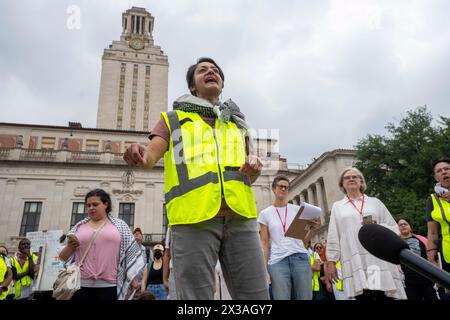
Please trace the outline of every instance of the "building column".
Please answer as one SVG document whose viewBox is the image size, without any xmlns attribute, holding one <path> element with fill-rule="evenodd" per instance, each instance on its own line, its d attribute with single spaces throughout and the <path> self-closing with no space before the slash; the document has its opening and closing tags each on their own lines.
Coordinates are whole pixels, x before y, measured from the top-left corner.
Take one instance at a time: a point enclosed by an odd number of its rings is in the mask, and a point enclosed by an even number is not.
<svg viewBox="0 0 450 320">
<path fill-rule="evenodd" d="M 304 192 L 302 191 L 299 196 L 300 196 L 300 200 L 301 202 L 305 202 L 305 199 Z"/>
<path fill-rule="evenodd" d="M 145 207 L 144 211 L 145 215 L 145 219 L 140 219 L 141 222 L 144 221 L 143 225 L 141 227 L 143 233 L 152 233 L 154 227 L 153 225 L 154 207 L 153 205 L 155 201 L 155 183 L 151 182 L 145 184 L 144 201 Z"/>
<path fill-rule="evenodd" d="M 131 32 L 131 23 L 132 15 L 131 17 L 130 15 L 126 17 L 127 24 L 126 26 L 126 30 L 127 34 L 129 32 Z"/>
<path fill-rule="evenodd" d="M 42 210 L 40 218 L 39 230 L 46 230 L 61 229 L 65 232 L 70 226 L 70 217 L 67 224 L 67 214 L 61 214 L 63 211 L 63 201 L 65 181 L 63 180 L 56 180 L 54 185 L 54 189 L 53 194 L 49 194 L 48 203 L 48 210 Z"/>
<path fill-rule="evenodd" d="M 311 186 L 307 188 L 308 198 L 308 202 L 313 205 L 315 205 L 314 196 L 314 194 Z"/>
<path fill-rule="evenodd" d="M 19 212 L 13 212 L 13 203 L 15 195 L 15 190 L 18 180 L 16 179 L 6 179 L 5 186 L 5 192 L 2 198 L 1 206 L 4 210 L 0 210 L 0 241 L 9 245 L 11 236 L 18 236 L 20 231 L 20 225 L 22 217 Z"/>
<path fill-rule="evenodd" d="M 323 194 L 322 185 L 320 181 L 318 181 L 315 183 L 317 198 L 318 206 L 322 209 L 321 218 L 321 219 L 322 224 L 325 220 L 325 208 Z"/>
</svg>

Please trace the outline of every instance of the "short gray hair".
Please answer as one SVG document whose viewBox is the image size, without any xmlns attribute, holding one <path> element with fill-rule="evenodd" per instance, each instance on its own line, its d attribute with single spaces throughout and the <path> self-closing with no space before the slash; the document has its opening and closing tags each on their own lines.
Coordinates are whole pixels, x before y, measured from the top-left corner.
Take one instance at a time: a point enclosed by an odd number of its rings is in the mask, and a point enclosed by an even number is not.
<svg viewBox="0 0 450 320">
<path fill-rule="evenodd" d="M 361 184 L 360 189 L 361 193 L 364 193 L 367 188 L 366 182 L 364 176 L 361 171 L 354 167 L 351 167 L 344 169 L 341 174 L 339 180 L 339 187 L 344 194 L 346 194 L 347 193 L 343 186 L 343 178 L 346 172 L 350 171 L 351 170 L 357 173 L 361 180 Z"/>
</svg>

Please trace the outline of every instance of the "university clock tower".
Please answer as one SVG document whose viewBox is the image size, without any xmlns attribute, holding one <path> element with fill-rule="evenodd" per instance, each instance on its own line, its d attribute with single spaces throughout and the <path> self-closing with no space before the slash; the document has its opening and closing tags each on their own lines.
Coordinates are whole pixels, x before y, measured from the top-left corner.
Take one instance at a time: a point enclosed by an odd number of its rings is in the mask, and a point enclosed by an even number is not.
<svg viewBox="0 0 450 320">
<path fill-rule="evenodd" d="M 133 7 L 122 14 L 122 33 L 119 41 L 113 41 L 109 48 L 105 49 L 102 58 L 102 68 L 97 119 L 97 128 L 139 131 L 150 131 L 158 120 L 161 111 L 167 111 L 168 87 L 168 59 L 159 46 L 155 46 L 152 33 L 154 26 L 154 17 L 143 8 Z"/>
</svg>

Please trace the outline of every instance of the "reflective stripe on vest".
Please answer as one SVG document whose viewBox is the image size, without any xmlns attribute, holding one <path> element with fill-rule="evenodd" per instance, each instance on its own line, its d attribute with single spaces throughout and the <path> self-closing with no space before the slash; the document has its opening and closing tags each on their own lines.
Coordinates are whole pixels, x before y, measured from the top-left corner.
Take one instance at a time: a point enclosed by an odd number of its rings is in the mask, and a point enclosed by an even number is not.
<svg viewBox="0 0 450 320">
<path fill-rule="evenodd" d="M 168 112 L 167 115 L 170 126 L 171 135 L 174 149 L 179 150 L 178 154 L 179 158 L 175 159 L 176 163 L 176 169 L 179 183 L 178 186 L 174 186 L 169 192 L 165 194 L 165 198 L 166 204 L 175 198 L 185 194 L 209 183 L 218 183 L 219 181 L 217 174 L 213 172 L 209 172 L 201 176 L 191 179 L 188 176 L 188 171 L 184 154 L 184 150 L 182 145 L 183 141 L 182 138 L 180 121 L 176 112 Z"/>
<path fill-rule="evenodd" d="M 165 155 L 164 161 L 165 185 L 165 198 L 169 225 L 195 223 L 212 218 L 220 209 L 223 198 L 231 210 L 247 218 L 256 218 L 257 212 L 254 197 L 249 178 L 238 170 L 245 160 L 245 140 L 242 133 L 233 122 L 221 123 L 217 120 L 214 128 L 208 125 L 198 114 L 179 111 L 166 112 L 161 114 L 168 127 L 170 135 L 169 148 Z M 190 207 L 198 210 L 189 210 Z M 224 163 L 220 163 L 225 157 Z M 205 203 L 206 198 L 209 202 Z"/>
<path fill-rule="evenodd" d="M 440 224 L 440 228 L 442 237 L 442 255 L 446 263 L 450 263 L 450 225 L 448 215 L 450 216 L 450 203 L 446 201 L 442 201 L 438 198 L 436 194 L 432 194 L 431 196 L 433 204 L 433 210 L 431 213 L 432 219 Z"/>
<path fill-rule="evenodd" d="M 2 283 L 5 279 L 6 278 L 8 269 L 7 266 L 6 262 L 5 262 L 3 257 L 0 257 L 0 283 Z M 7 290 L 2 292 L 2 294 L 0 294 L 0 300 L 4 300 L 8 294 L 9 292 L 9 285 Z"/>
</svg>

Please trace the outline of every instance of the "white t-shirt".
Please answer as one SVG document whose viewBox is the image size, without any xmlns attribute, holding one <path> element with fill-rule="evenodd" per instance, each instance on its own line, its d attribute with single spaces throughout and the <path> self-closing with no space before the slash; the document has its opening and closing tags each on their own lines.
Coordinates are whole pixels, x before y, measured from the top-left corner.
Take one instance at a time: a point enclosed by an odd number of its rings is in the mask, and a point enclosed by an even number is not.
<svg viewBox="0 0 450 320">
<path fill-rule="evenodd" d="M 270 265 L 277 263 L 286 257 L 296 253 L 308 253 L 304 246 L 303 241 L 293 238 L 284 236 L 283 225 L 285 222 L 285 213 L 286 207 L 276 208 L 271 206 L 261 211 L 258 217 L 258 222 L 267 226 L 270 239 L 270 253 L 268 263 Z M 300 207 L 289 203 L 287 206 L 286 222 L 285 229 L 287 230 L 292 222 Z M 278 209 L 278 216 L 276 209 Z"/>
</svg>

